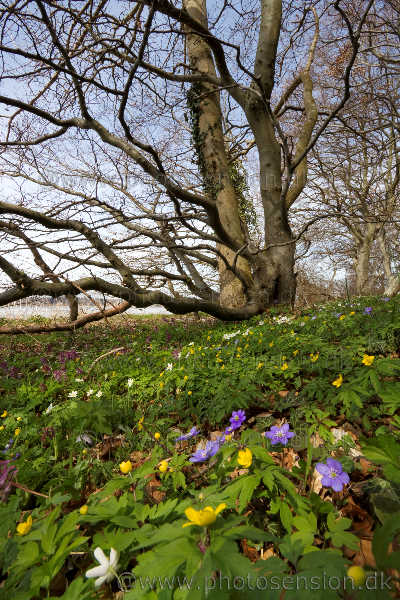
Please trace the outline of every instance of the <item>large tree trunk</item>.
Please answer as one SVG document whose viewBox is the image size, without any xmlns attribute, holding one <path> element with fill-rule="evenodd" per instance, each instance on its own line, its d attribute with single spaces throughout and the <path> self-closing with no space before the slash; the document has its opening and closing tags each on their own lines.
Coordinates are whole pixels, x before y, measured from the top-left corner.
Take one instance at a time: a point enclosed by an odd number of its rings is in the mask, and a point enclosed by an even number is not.
<svg viewBox="0 0 400 600">
<path fill-rule="evenodd" d="M 260 256 L 255 274 L 256 290 L 264 306 L 268 306 L 272 304 L 293 304 L 296 290 L 296 276 L 294 272 L 294 262 L 295 246 L 291 230 L 288 221 L 286 204 L 282 200 L 281 150 L 275 136 L 272 120 L 260 102 L 255 102 L 249 109 L 247 114 L 255 136 L 256 144 L 259 150 L 260 162 L 260 185 L 264 214 L 265 250 Z"/>
<path fill-rule="evenodd" d="M 369 265 L 371 248 L 371 244 L 365 242 L 360 245 L 357 250 L 357 255 L 355 263 L 356 287 L 356 295 L 368 295 L 369 289 Z"/>
<path fill-rule="evenodd" d="M 378 226 L 374 223 L 368 223 L 362 238 L 357 240 L 357 251 L 355 263 L 356 285 L 356 295 L 367 295 L 371 292 L 369 276 L 369 266 L 372 244 L 376 236 Z"/>
<path fill-rule="evenodd" d="M 191 123 L 194 127 L 193 136 L 198 156 L 199 165 L 203 178 L 205 191 L 216 201 L 221 222 L 227 233 L 242 246 L 246 243 L 244 229 L 239 214 L 238 198 L 230 177 L 229 161 L 226 153 L 219 93 L 212 84 L 202 82 L 193 86 L 190 97 L 191 111 L 195 113 Z M 226 265 L 223 259 L 219 258 L 220 298 L 221 305 L 228 307 L 238 307 L 246 304 L 246 298 L 242 283 Z M 202 38 L 194 34 L 188 34 L 186 38 L 187 52 L 191 67 L 198 72 L 215 76 L 216 72 L 212 56 L 209 47 Z M 206 4 L 205 0 L 185 0 L 184 5 L 189 14 L 204 26 L 208 27 Z M 224 245 L 219 244 L 218 249 L 230 265 L 234 263 L 235 253 Z M 251 279 L 250 268 L 247 260 L 239 256 L 236 266 Z"/>
<path fill-rule="evenodd" d="M 392 297 L 400 292 L 400 277 L 392 272 L 392 269 L 390 255 L 386 244 L 384 232 L 385 231 L 381 230 L 378 236 L 378 242 L 382 253 L 383 259 L 383 264 L 386 282 L 384 293 L 385 297 L 386 296 Z"/>
</svg>

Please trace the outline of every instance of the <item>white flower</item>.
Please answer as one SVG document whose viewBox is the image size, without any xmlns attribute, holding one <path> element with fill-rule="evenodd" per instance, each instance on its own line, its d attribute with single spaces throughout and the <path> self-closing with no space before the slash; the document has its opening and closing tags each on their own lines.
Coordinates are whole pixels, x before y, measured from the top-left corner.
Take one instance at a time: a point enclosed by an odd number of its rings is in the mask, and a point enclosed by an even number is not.
<svg viewBox="0 0 400 600">
<path fill-rule="evenodd" d="M 100 398 L 103 394 L 104 393 L 100 390 L 94 395 L 98 398 Z"/>
<path fill-rule="evenodd" d="M 168 363 L 166 369 L 166 370 L 170 371 L 171 369 L 172 371 L 173 365 L 172 363 Z"/>
<path fill-rule="evenodd" d="M 82 382 L 85 381 L 81 378 L 75 378 L 75 382 Z"/>
<path fill-rule="evenodd" d="M 129 378 L 127 382 L 127 386 L 128 388 L 132 387 L 134 380 L 131 378 Z"/>
<path fill-rule="evenodd" d="M 52 411 L 54 407 L 53 403 L 50 403 L 46 410 L 44 414 L 48 414 Z"/>
<path fill-rule="evenodd" d="M 68 397 L 72 398 L 76 398 L 78 394 L 79 393 L 75 390 L 73 391 L 71 391 L 68 395 Z"/>
<path fill-rule="evenodd" d="M 229 334 L 228 333 L 223 335 L 223 339 L 231 339 L 233 337 L 238 336 L 236 335 L 240 334 L 240 330 L 239 330 L 235 332 L 233 332 Z"/>
<path fill-rule="evenodd" d="M 137 360 L 135 361 L 140 361 L 141 359 L 141 357 L 139 357 L 135 359 Z"/>
<path fill-rule="evenodd" d="M 92 395 L 94 391 L 93 389 L 89 389 L 86 393 L 88 397 L 89 396 Z"/>
<path fill-rule="evenodd" d="M 108 559 L 101 548 L 97 547 L 94 552 L 94 556 L 101 565 L 88 570 L 85 574 L 87 578 L 96 578 L 95 585 L 96 588 L 100 587 L 103 583 L 111 581 L 115 576 L 118 565 L 119 554 L 115 549 L 111 548 L 110 554 L 110 558 Z"/>
</svg>

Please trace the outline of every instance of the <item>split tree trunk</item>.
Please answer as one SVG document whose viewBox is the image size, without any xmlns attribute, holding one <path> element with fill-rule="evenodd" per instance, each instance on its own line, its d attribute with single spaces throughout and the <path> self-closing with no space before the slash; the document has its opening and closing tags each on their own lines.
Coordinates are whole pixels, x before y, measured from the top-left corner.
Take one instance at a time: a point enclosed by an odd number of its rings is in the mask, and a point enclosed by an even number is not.
<svg viewBox="0 0 400 600">
<path fill-rule="evenodd" d="M 216 201 L 221 222 L 227 233 L 241 245 L 245 244 L 246 240 L 239 213 L 238 199 L 230 177 L 230 167 L 226 151 L 222 121 L 219 91 L 215 91 L 215 86 L 206 82 L 201 82 L 194 87 L 193 96 L 197 113 L 198 131 L 194 133 L 199 137 L 195 141 L 206 192 Z M 246 298 L 242 283 L 226 266 L 223 260 L 219 257 L 220 300 L 221 306 L 232 307 L 239 307 L 246 304 Z M 200 36 L 189 33 L 186 37 L 186 47 L 191 67 L 198 72 L 216 76 L 215 68 L 211 52 L 208 46 Z M 205 0 L 184 0 L 184 7 L 190 15 L 203 25 L 208 28 L 206 4 Z M 231 266 L 233 264 L 235 253 L 224 245 L 219 244 L 218 249 Z M 246 259 L 239 257 L 237 263 L 238 268 L 251 280 L 250 267 Z"/>
</svg>

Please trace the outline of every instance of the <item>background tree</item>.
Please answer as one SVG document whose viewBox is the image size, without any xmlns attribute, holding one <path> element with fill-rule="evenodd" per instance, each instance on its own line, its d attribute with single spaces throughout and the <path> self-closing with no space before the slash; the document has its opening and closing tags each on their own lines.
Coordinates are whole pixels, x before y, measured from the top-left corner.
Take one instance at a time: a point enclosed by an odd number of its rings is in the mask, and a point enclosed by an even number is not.
<svg viewBox="0 0 400 600">
<path fill-rule="evenodd" d="M 288 303 L 294 300 L 296 281 L 294 270 L 295 242 L 310 224 L 306 223 L 294 235 L 289 223 L 289 211 L 301 194 L 307 180 L 307 155 L 337 116 L 350 96 L 351 76 L 365 22 L 374 0 L 362 3 L 360 13 L 346 12 L 339 0 L 309 6 L 265 0 L 246 9 L 225 3 L 208 14 L 203 0 L 187 0 L 181 7 L 166 0 L 115 3 L 106 1 L 66 2 L 18 0 L 0 3 L 3 86 L 2 170 L 8 195 L 0 203 L 5 240 L 0 267 L 15 285 L 0 295 L 0 305 L 34 294 L 55 296 L 95 290 L 123 300 L 118 311 L 132 305 L 142 307 L 157 303 L 179 314 L 199 309 L 225 319 L 246 318 L 275 303 Z M 240 191 L 233 173 L 238 160 L 257 165 L 263 229 L 262 243 L 258 247 L 250 237 L 240 208 Z M 317 45 L 328 30 L 331 61 L 336 64 L 335 44 L 341 57 L 346 38 L 346 58 L 337 66 L 329 111 L 325 114 L 318 110 L 312 70 Z M 22 242 L 24 234 L 27 249 L 41 252 L 48 274 L 20 268 L 12 260 L 16 242 Z M 221 101 L 228 107 L 228 118 L 222 118 Z M 299 117 L 287 122 L 288 110 Z M 9 224 L 17 219 L 19 235 Z"/>
</svg>

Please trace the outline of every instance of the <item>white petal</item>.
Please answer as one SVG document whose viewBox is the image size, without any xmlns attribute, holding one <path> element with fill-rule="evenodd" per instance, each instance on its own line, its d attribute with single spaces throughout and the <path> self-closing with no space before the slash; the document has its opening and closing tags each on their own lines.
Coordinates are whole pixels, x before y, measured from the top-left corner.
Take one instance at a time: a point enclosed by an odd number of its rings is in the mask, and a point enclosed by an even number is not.
<svg viewBox="0 0 400 600">
<path fill-rule="evenodd" d="M 106 575 L 99 578 L 95 581 L 95 588 L 97 588 L 101 586 L 101 585 L 107 581 L 107 575 Z"/>
<path fill-rule="evenodd" d="M 104 566 L 97 566 L 87 571 L 85 575 L 88 578 L 95 578 L 99 577 L 104 576 L 106 575 L 107 571 Z"/>
<path fill-rule="evenodd" d="M 109 561 L 107 557 L 105 555 L 103 551 L 100 547 L 97 547 L 94 552 L 94 555 L 97 561 L 107 570 L 108 570 L 109 565 Z"/>
<path fill-rule="evenodd" d="M 109 562 L 111 569 L 112 567 L 115 571 L 116 570 L 118 562 L 119 557 L 119 553 L 113 548 L 111 548 L 110 555 L 110 562 Z"/>
</svg>

